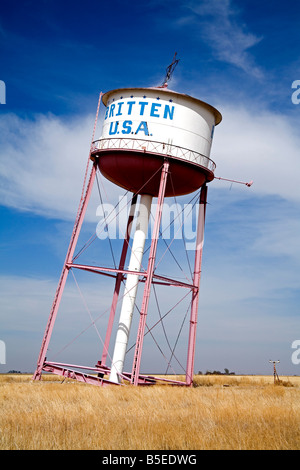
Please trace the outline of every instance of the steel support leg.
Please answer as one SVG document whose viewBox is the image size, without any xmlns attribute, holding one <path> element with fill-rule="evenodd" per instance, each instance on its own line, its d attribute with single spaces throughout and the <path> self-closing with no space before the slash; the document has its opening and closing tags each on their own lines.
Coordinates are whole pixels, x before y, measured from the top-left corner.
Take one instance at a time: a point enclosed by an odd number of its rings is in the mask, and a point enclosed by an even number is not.
<svg viewBox="0 0 300 470">
<path fill-rule="evenodd" d="M 131 326 L 135 304 L 139 281 L 139 273 L 141 268 L 144 251 L 145 241 L 147 237 L 149 220 L 150 216 L 152 199 L 151 195 L 142 194 L 140 200 L 138 214 L 136 222 L 136 229 L 134 234 L 129 265 L 129 270 L 132 272 L 127 275 L 119 321 L 116 337 L 109 380 L 119 383 L 122 381 L 122 375 Z"/>
<path fill-rule="evenodd" d="M 54 325 L 68 274 L 69 270 L 68 264 L 72 263 L 72 260 L 83 221 L 90 197 L 95 178 L 97 165 L 94 162 L 90 175 L 85 194 L 83 198 L 80 202 L 68 250 L 67 254 L 53 303 L 47 324 L 41 348 L 39 356 L 36 370 L 33 376 L 33 380 L 38 380 L 40 379 L 47 352 Z"/>
<path fill-rule="evenodd" d="M 116 279 L 115 286 L 108 324 L 104 345 L 101 362 L 101 364 L 103 367 L 106 363 L 112 330 L 115 316 L 116 308 L 119 296 L 120 289 L 123 278 L 123 273 L 118 273 Z M 124 241 L 120 259 L 119 267 L 120 271 L 124 269 L 126 257 L 128 249 L 131 231 L 132 224 L 134 216 L 137 199 L 137 195 L 134 195 L 132 199 L 131 204 Z"/>
<path fill-rule="evenodd" d="M 196 334 L 198 311 L 201 270 L 202 257 L 204 240 L 204 234 L 205 220 L 207 197 L 207 187 L 205 183 L 201 188 L 198 220 L 197 235 L 194 268 L 193 283 L 194 287 L 191 308 L 188 353 L 187 358 L 186 379 L 186 383 L 189 387 L 192 385 L 194 370 L 194 360 L 195 350 Z"/>
<path fill-rule="evenodd" d="M 167 160 L 164 164 L 161 175 L 157 206 L 153 231 L 149 257 L 148 260 L 147 275 L 144 288 L 143 298 L 141 310 L 136 344 L 133 362 L 132 374 L 131 381 L 134 385 L 138 385 L 142 350 L 146 320 L 148 309 L 151 287 L 154 270 L 154 265 L 156 253 L 160 226 L 164 199 L 167 179 L 169 166 Z"/>
</svg>

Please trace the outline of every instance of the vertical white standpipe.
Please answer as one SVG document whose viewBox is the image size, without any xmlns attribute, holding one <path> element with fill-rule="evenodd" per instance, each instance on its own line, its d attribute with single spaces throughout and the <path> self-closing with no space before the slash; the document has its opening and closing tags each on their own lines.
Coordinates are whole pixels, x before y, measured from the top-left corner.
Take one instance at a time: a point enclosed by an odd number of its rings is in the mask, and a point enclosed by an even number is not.
<svg viewBox="0 0 300 470">
<path fill-rule="evenodd" d="M 123 300 L 117 333 L 109 380 L 115 383 L 120 383 L 121 379 L 119 374 L 122 374 L 132 319 L 137 291 L 139 275 L 129 274 L 127 276 Z M 136 225 L 136 230 L 134 236 L 130 261 L 128 270 L 140 272 L 146 237 L 147 236 L 150 212 L 151 210 L 152 196 L 148 195 L 141 195 L 139 210 Z"/>
</svg>

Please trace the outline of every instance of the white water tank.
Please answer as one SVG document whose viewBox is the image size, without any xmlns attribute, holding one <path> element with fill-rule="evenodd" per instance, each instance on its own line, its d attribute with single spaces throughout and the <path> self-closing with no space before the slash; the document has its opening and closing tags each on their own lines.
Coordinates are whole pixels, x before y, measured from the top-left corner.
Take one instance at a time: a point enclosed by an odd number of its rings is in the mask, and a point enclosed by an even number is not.
<svg viewBox="0 0 300 470">
<path fill-rule="evenodd" d="M 101 138 L 94 143 L 94 149 L 92 153 L 92 159 L 98 158 L 99 170 L 111 181 L 133 192 L 138 192 L 142 186 L 144 191 L 156 197 L 158 188 L 158 180 L 155 176 L 165 157 L 169 160 L 171 178 L 167 184 L 166 196 L 178 195 L 190 193 L 202 186 L 204 182 L 211 181 L 214 177 L 215 164 L 210 158 L 211 148 L 215 126 L 221 122 L 221 114 L 211 105 L 190 96 L 172 91 L 165 88 L 123 88 L 110 91 L 103 95 L 102 100 L 106 108 Z"/>
</svg>

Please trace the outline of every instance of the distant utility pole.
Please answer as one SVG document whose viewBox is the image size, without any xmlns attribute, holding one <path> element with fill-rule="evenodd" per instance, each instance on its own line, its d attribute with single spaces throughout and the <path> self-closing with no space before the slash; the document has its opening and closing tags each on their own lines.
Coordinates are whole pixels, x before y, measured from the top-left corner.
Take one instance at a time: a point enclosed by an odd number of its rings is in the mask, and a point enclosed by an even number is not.
<svg viewBox="0 0 300 470">
<path fill-rule="evenodd" d="M 270 363 L 273 363 L 273 368 L 274 380 L 274 384 L 276 384 L 276 379 L 279 383 L 279 377 L 276 370 L 276 363 L 280 363 L 280 361 L 279 360 L 275 361 L 269 360 Z"/>
</svg>

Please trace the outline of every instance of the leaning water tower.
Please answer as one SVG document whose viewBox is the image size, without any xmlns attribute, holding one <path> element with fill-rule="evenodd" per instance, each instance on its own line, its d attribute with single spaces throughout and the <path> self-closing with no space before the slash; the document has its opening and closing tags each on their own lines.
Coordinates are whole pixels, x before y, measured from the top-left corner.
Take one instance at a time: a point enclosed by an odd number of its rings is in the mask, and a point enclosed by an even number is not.
<svg viewBox="0 0 300 470">
<path fill-rule="evenodd" d="M 92 166 L 80 204 L 65 262 L 47 325 L 34 378 L 39 380 L 43 371 L 98 385 L 131 383 L 135 385 L 155 383 L 156 377 L 141 375 L 140 369 L 151 288 L 153 282 L 187 288 L 191 295 L 190 320 L 186 356 L 185 381 L 172 381 L 181 385 L 191 385 L 193 381 L 197 318 L 207 192 L 207 183 L 214 179 L 215 163 L 209 158 L 215 126 L 221 122 L 221 114 L 211 105 L 188 95 L 169 90 L 166 82 L 162 87 L 144 88 L 119 88 L 100 95 L 105 108 L 101 138 L 93 141 L 89 156 Z M 115 275 L 114 289 L 101 360 L 87 372 L 74 365 L 50 362 L 46 358 L 48 348 L 64 287 L 69 271 L 76 268 L 98 273 Z M 133 209 L 129 214 L 127 231 L 118 268 L 108 268 L 75 264 L 74 252 L 97 171 L 113 183 L 132 193 L 132 207 L 139 201 L 139 210 L 135 220 L 135 232 L 130 234 L 131 223 L 134 217 Z M 190 194 L 199 190 L 199 211 L 192 283 L 187 283 L 168 277 L 158 276 L 155 272 L 155 261 L 164 202 L 165 198 Z M 124 364 L 138 290 L 142 278 L 143 294 L 139 312 L 139 317 L 131 372 L 124 371 Z M 144 254 L 152 202 L 157 197 L 155 216 L 149 253 Z M 113 353 L 108 365 L 108 350 L 111 340 L 113 325 L 117 322 Z M 130 238 L 132 239 L 128 269 L 124 269 Z M 121 304 L 119 318 L 115 316 L 118 299 Z M 125 280 L 124 292 L 120 300 L 121 282 Z M 142 259 L 147 267 L 142 270 Z"/>
</svg>

